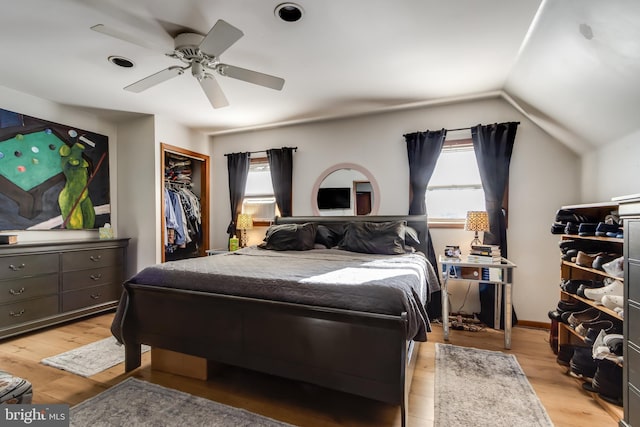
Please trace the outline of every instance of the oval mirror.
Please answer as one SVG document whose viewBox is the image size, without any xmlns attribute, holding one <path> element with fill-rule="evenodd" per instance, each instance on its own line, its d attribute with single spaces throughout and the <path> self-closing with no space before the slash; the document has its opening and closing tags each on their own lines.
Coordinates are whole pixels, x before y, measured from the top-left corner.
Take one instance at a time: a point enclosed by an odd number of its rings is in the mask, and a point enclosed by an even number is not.
<svg viewBox="0 0 640 427">
<path fill-rule="evenodd" d="M 378 185 L 373 176 L 368 170 L 359 165 L 350 163 L 341 163 L 326 169 L 318 178 L 311 193 L 311 205 L 316 216 L 340 216 L 363 215 L 376 215 L 378 211 L 380 198 Z"/>
</svg>

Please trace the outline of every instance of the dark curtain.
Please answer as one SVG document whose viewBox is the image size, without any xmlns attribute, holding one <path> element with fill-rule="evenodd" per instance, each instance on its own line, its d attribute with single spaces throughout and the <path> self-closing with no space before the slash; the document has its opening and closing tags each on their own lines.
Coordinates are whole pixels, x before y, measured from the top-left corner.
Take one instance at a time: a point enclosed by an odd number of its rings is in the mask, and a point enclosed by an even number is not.
<svg viewBox="0 0 640 427">
<path fill-rule="evenodd" d="M 282 217 L 287 217 L 292 216 L 292 180 L 293 154 L 294 148 L 284 147 L 279 149 L 271 149 L 267 150 L 267 154 L 276 203 Z"/>
<path fill-rule="evenodd" d="M 508 256 L 505 210 L 503 206 L 503 200 L 509 177 L 509 169 L 518 123 L 514 122 L 508 122 L 483 126 L 479 125 L 471 128 L 472 138 L 480 175 L 485 195 L 485 203 L 489 218 L 490 230 L 484 233 L 484 244 L 500 245 L 503 258 Z M 481 311 L 478 316 L 482 322 L 491 327 L 495 327 L 494 323 L 495 285 L 482 283 L 480 287 L 480 295 Z M 500 328 L 504 328 L 504 299 L 501 313 Z M 514 325 L 518 322 L 514 310 L 512 316 Z"/>
<path fill-rule="evenodd" d="M 426 215 L 426 188 L 435 168 L 436 163 L 443 146 L 447 131 L 443 129 L 438 131 L 417 132 L 404 135 L 407 145 L 408 159 L 409 163 L 410 185 L 412 195 L 409 208 L 409 215 Z M 429 318 L 434 319 L 442 317 L 441 292 L 439 291 L 432 294 L 427 305 L 427 311 Z M 428 242 L 428 252 L 426 257 L 437 271 L 437 262 L 429 230 L 427 234 Z"/>
<path fill-rule="evenodd" d="M 231 220 L 227 229 L 228 237 L 230 238 L 237 234 L 236 225 L 237 217 L 241 212 L 250 164 L 250 153 L 245 152 L 243 153 L 235 153 L 227 154 L 228 176 L 230 203 Z"/>
</svg>

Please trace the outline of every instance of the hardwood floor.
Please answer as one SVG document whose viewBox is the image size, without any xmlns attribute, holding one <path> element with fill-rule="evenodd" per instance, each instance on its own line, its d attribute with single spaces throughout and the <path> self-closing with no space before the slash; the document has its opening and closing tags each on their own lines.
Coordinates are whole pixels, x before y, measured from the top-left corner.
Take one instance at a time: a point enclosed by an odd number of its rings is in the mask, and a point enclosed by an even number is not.
<svg viewBox="0 0 640 427">
<path fill-rule="evenodd" d="M 132 376 L 237 407 L 299 426 L 400 426 L 399 408 L 370 400 L 305 384 L 221 365 L 207 382 L 150 370 L 149 352 L 143 356 L 143 366 L 132 372 Z M 40 364 L 41 359 L 99 340 L 110 335 L 109 327 L 114 314 L 106 314 L 21 336 L 0 341 L 0 369 L 29 380 L 34 386 L 34 403 L 65 403 L 72 406 L 125 379 L 123 363 L 88 379 Z M 548 343 L 548 330 L 514 327 L 512 339 L 512 350 L 503 350 L 503 333 L 489 329 L 478 332 L 452 331 L 450 344 L 510 352 L 515 355 L 555 425 L 561 427 L 592 425 L 602 427 L 617 426 L 617 422 L 558 365 Z M 429 336 L 429 342 L 422 344 L 411 388 L 409 407 L 409 426 L 433 426 L 435 342 L 443 342 L 440 325 L 433 325 L 434 330 Z M 622 409 L 614 406 L 613 410 L 621 415 Z"/>
</svg>

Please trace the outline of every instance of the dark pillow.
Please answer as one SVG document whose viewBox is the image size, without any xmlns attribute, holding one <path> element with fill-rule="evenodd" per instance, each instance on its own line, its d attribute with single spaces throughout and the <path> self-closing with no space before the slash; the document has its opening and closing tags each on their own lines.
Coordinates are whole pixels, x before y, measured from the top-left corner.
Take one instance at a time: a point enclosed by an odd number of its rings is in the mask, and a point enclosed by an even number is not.
<svg viewBox="0 0 640 427">
<path fill-rule="evenodd" d="M 406 221 L 392 221 L 390 222 L 350 222 L 345 228 L 344 236 L 338 246 L 341 249 L 356 252 L 378 254 L 388 254 L 392 255 L 405 253 L 405 247 L 404 249 Z"/>
<path fill-rule="evenodd" d="M 317 225 L 314 223 L 307 223 L 303 224 L 285 224 L 273 225 L 268 228 L 263 243 L 258 246 L 264 249 L 277 250 L 309 250 L 314 248 Z"/>
<path fill-rule="evenodd" d="M 406 245 L 413 247 L 417 247 L 420 243 L 417 230 L 416 231 L 413 227 L 407 226 L 405 228 L 405 241 Z"/>
<path fill-rule="evenodd" d="M 331 248 L 335 247 L 339 243 L 342 238 L 343 234 L 343 225 L 329 226 L 318 224 L 317 229 L 316 238 L 315 242 L 325 246 L 327 248 Z"/>
</svg>

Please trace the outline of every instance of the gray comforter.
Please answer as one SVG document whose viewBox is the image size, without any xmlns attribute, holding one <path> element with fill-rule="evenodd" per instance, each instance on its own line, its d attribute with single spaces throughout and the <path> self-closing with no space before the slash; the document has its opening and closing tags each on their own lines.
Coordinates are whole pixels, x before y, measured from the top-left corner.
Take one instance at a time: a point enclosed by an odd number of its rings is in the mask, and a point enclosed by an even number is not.
<svg viewBox="0 0 640 427">
<path fill-rule="evenodd" d="M 408 317 L 407 339 L 426 341 L 426 333 L 430 330 L 425 305 L 431 293 L 437 290 L 438 282 L 433 268 L 423 255 L 418 253 L 395 256 L 363 254 L 334 249 L 316 249 L 308 251 L 272 251 L 251 247 L 219 255 L 164 263 L 145 268 L 128 281 L 133 283 L 216 293 L 375 313 L 397 315 L 406 312 Z M 121 308 L 126 301 L 121 301 Z"/>
</svg>

